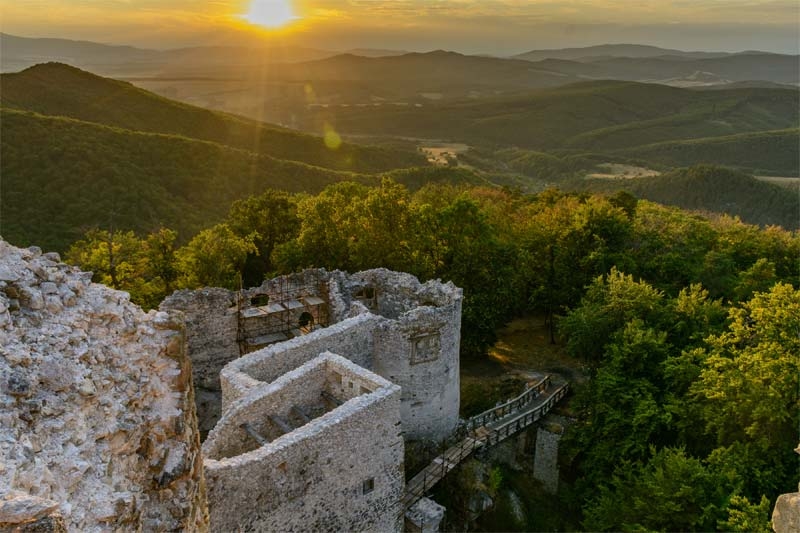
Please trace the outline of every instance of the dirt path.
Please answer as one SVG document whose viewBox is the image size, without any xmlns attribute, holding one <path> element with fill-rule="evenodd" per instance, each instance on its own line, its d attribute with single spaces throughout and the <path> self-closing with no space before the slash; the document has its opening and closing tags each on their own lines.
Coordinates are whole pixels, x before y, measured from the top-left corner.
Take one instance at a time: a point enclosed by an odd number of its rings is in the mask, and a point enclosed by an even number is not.
<svg viewBox="0 0 800 533">
<path fill-rule="evenodd" d="M 461 360 L 461 392 L 462 416 L 470 416 L 490 407 L 498 401 L 512 397 L 521 392 L 527 382 L 541 378 L 546 373 L 556 374 L 573 383 L 579 383 L 587 379 L 583 363 L 567 355 L 563 346 L 550 344 L 548 329 L 542 316 L 530 316 L 514 320 L 498 333 L 499 340 L 489 351 L 488 356 L 484 358 Z"/>
</svg>

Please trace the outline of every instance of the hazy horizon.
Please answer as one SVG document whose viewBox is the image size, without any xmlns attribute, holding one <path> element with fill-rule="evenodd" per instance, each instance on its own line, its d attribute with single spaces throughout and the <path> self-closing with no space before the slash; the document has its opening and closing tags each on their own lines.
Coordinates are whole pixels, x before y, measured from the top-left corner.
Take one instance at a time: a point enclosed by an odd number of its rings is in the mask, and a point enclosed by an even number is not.
<svg viewBox="0 0 800 533">
<path fill-rule="evenodd" d="M 155 49 L 216 45 L 252 45 L 263 41 L 274 44 L 342 51 L 355 48 L 377 48 L 421 52 L 442 49 L 471 54 L 511 55 L 535 49 L 551 49 L 610 44 L 643 44 L 689 51 L 697 50 L 735 52 L 750 50 L 797 54 L 800 8 L 795 2 L 734 0 L 616 2 L 612 3 L 595 0 L 552 0 L 541 2 L 525 2 L 514 0 L 348 0 L 256 0 L 274 11 L 276 5 L 290 14 L 279 29 L 263 29 L 245 17 L 254 11 L 250 0 L 219 0 L 199 2 L 184 0 L 131 0 L 112 2 L 101 0 L 0 0 L 0 32 L 34 38 L 58 38 Z"/>
</svg>

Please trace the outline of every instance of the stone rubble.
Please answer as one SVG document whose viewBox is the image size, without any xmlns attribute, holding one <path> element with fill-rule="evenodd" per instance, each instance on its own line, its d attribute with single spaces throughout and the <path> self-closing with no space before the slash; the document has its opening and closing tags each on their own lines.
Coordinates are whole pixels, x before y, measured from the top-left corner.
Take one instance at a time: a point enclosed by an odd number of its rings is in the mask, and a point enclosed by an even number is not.
<svg viewBox="0 0 800 533">
<path fill-rule="evenodd" d="M 143 530 L 147 531 L 206 530 L 208 517 L 191 378 L 191 366 L 186 351 L 181 317 L 154 310 L 147 314 L 129 301 L 129 295 L 91 282 L 91 274 L 61 263 L 57 253 L 43 254 L 39 248 L 20 249 L 0 240 L 0 529 L 48 514 L 60 514 L 69 531 Z"/>
<path fill-rule="evenodd" d="M 772 527 L 776 533 L 795 533 L 800 531 L 800 492 L 795 493 L 785 494 L 779 496 L 772 514 Z"/>
</svg>

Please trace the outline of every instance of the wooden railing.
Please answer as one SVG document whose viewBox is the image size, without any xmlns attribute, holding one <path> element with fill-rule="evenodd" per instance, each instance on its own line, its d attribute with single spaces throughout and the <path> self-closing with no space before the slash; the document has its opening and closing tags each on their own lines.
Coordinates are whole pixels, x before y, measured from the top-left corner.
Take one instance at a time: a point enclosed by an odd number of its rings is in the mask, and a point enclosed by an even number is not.
<svg viewBox="0 0 800 533">
<path fill-rule="evenodd" d="M 569 383 L 562 384 L 551 391 L 546 391 L 551 383 L 550 376 L 547 377 L 517 397 L 503 404 L 469 419 L 467 423 L 467 436 L 448 448 L 406 484 L 406 492 L 404 498 L 404 506 L 407 510 L 420 499 L 437 483 L 464 460 L 478 449 L 492 447 L 533 424 L 545 416 L 569 392 Z M 533 405 L 535 400 L 546 392 L 545 398 Z M 480 425 L 475 425 L 480 421 L 485 422 Z"/>
<path fill-rule="evenodd" d="M 551 382 L 551 378 L 548 374 L 547 376 L 529 388 L 519 396 L 508 401 L 500 405 L 489 409 L 468 419 L 466 423 L 466 430 L 471 431 L 479 427 L 485 426 L 494 421 L 504 418 L 509 415 L 520 410 L 535 399 L 548 388 Z"/>
</svg>

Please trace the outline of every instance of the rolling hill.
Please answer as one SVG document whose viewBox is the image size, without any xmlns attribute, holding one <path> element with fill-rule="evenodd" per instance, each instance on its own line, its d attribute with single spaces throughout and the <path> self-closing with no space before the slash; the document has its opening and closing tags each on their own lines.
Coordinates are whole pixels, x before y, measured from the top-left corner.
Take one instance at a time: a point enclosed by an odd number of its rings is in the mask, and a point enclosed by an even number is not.
<svg viewBox="0 0 800 533">
<path fill-rule="evenodd" d="M 297 84 L 309 84 L 314 90 L 314 99 L 303 103 L 322 103 L 367 104 L 383 102 L 407 102 L 426 101 L 426 95 L 433 99 L 489 96 L 501 92 L 511 92 L 530 89 L 561 86 L 580 79 L 572 75 L 550 70 L 521 60 L 465 55 L 459 53 L 438 50 L 425 53 L 408 53 L 400 55 L 367 57 L 346 53 L 313 61 L 270 65 L 259 72 L 261 79 L 290 88 Z M 229 80 L 247 80 L 255 78 L 252 69 L 233 65 L 215 70 L 214 77 Z M 195 75 L 194 70 L 174 67 L 162 76 L 175 82 Z"/>
<path fill-rule="evenodd" d="M 445 90 L 454 87 L 462 87 L 461 91 L 491 87 L 497 90 L 509 90 L 563 85 L 569 81 L 569 77 L 562 73 L 542 68 L 533 68 L 529 62 L 480 56 L 472 56 L 448 51 L 438 50 L 425 53 L 410 53 L 398 56 L 378 57 L 364 57 L 346 54 L 314 61 L 287 65 L 276 73 L 276 77 L 319 81 L 336 80 L 379 82 L 388 85 L 413 86 L 415 91 Z"/>
<path fill-rule="evenodd" d="M 634 159 L 644 160 L 671 167 L 689 166 L 711 162 L 748 171 L 757 174 L 772 174 L 782 176 L 800 176 L 800 129 L 787 129 L 786 130 L 768 131 L 694 140 L 658 143 L 620 151 L 624 155 Z"/>
<path fill-rule="evenodd" d="M 123 82 L 101 77 L 64 64 L 49 63 L 29 68 L 19 73 L 0 75 L 0 105 L 9 108 L 30 111 L 46 115 L 63 116 L 138 131 L 180 135 L 210 141 L 283 159 L 295 160 L 332 169 L 362 172 L 375 172 L 427 164 L 423 158 L 417 154 L 381 148 L 366 147 L 344 143 L 335 150 L 327 148 L 323 139 L 240 117 L 202 109 L 163 98 Z"/>
<path fill-rule="evenodd" d="M 657 81 L 668 82 L 675 79 L 686 78 L 701 73 L 712 77 L 708 83 L 718 83 L 759 80 L 792 85 L 800 84 L 800 58 L 796 55 L 788 55 L 765 53 L 744 53 L 719 57 L 714 57 L 688 60 L 680 57 L 629 58 L 619 57 L 599 59 L 585 65 L 586 70 L 582 72 L 577 67 L 573 67 L 573 74 L 596 77 L 599 73 L 603 78 L 636 81 Z M 542 62 L 545 68 L 549 62 Z"/>
<path fill-rule="evenodd" d="M 732 54 L 721 52 L 704 52 L 700 51 L 690 52 L 672 49 L 666 49 L 654 46 L 633 44 L 606 44 L 586 47 L 538 50 L 534 50 L 513 56 L 515 58 L 534 62 L 549 59 L 560 59 L 576 61 L 590 61 L 600 58 L 618 57 L 639 58 L 648 58 L 666 56 L 681 57 L 694 59 L 714 57 L 724 57 Z"/>
<path fill-rule="evenodd" d="M 797 230 L 800 226 L 800 204 L 797 191 L 761 181 L 745 174 L 724 168 L 703 165 L 678 170 L 655 177 L 624 180 L 599 179 L 582 181 L 574 184 L 574 188 L 594 192 L 613 192 L 624 190 L 638 197 L 664 204 L 704 212 L 724 213 L 739 217 L 745 222 L 762 225 L 779 225 L 790 230 Z"/>
<path fill-rule="evenodd" d="M 178 230 L 184 240 L 224 216 L 232 201 L 273 188 L 299 192 L 315 192 L 336 181 L 351 180 L 374 183 L 377 178 L 310 166 L 302 163 L 282 160 L 221 144 L 174 135 L 138 132 L 62 117 L 46 116 L 25 111 L 1 109 L 2 134 L 0 145 L 3 193 L 0 199 L 0 227 L 4 238 L 18 245 L 35 243 L 48 249 L 63 250 L 91 227 L 99 226 L 146 232 L 164 226 Z"/>
<path fill-rule="evenodd" d="M 515 147 L 541 151 L 568 150 L 575 152 L 609 153 L 657 143 L 719 137 L 748 133 L 795 128 L 800 119 L 797 90 L 765 89 L 742 89 L 723 91 L 698 91 L 631 82 L 600 81 L 580 83 L 565 87 L 481 100 L 467 100 L 428 105 L 422 108 L 385 107 L 311 110 L 306 118 L 309 128 L 322 121 L 331 122 L 338 130 L 351 134 L 390 134 L 395 136 L 436 138 L 490 148 Z M 777 172 L 787 167 L 784 159 L 764 168 Z"/>
<path fill-rule="evenodd" d="M 206 72 L 222 65 L 236 65 L 254 67 L 272 63 L 285 63 L 299 61 L 308 61 L 336 55 L 336 52 L 316 49 L 281 45 L 277 46 L 261 43 L 257 46 L 204 46 L 164 50 L 157 50 L 55 38 L 32 38 L 0 33 L 0 69 L 4 72 L 15 72 L 45 62 L 64 62 L 106 75 L 124 76 L 143 75 L 156 75 L 177 66 L 194 69 L 200 72 Z"/>
<path fill-rule="evenodd" d="M 800 56 L 751 51 L 736 53 L 688 52 L 641 45 L 602 45 L 584 48 L 530 51 L 513 57 L 532 62 L 536 67 L 590 79 L 612 79 L 630 81 L 655 82 L 673 85 L 696 83 L 710 86 L 729 83 L 757 81 L 796 85 L 800 84 Z"/>
<path fill-rule="evenodd" d="M 533 172 L 535 190 L 546 180 L 558 181 L 604 160 L 641 161 L 660 167 L 708 162 L 781 175 L 797 171 L 798 90 L 753 88 L 712 91 L 696 91 L 636 82 L 598 81 L 482 99 L 430 102 L 423 106 L 386 106 L 313 108 L 303 119 L 315 131 L 328 121 L 341 133 L 446 139 L 465 142 L 482 149 L 479 158 L 498 156 L 496 161 L 474 165 L 485 172 L 425 166 L 424 156 L 412 152 L 344 143 L 337 149 L 328 148 L 321 138 L 224 113 L 214 112 L 162 98 L 124 82 L 103 78 L 63 64 L 43 64 L 18 73 L 0 75 L 3 195 L 0 199 L 1 234 L 19 244 L 35 242 L 61 251 L 90 227 L 99 226 L 149 231 L 163 224 L 179 230 L 183 239 L 222 217 L 232 201 L 271 187 L 294 191 L 318 191 L 329 183 L 349 179 L 373 184 L 382 173 L 414 188 L 431 181 L 512 185 L 522 184 Z M 358 66 L 371 61 L 411 65 L 408 71 L 439 61 L 463 65 L 454 72 L 431 74 L 427 80 L 467 79 L 470 67 L 486 61 L 489 69 L 499 68 L 493 59 L 461 56 L 443 52 L 368 59 L 342 56 L 319 62 L 320 73 L 344 61 Z M 765 195 L 765 202 L 784 214 L 788 209 L 770 190 L 754 187 L 751 192 Z M 702 206 L 712 211 L 718 206 L 712 198 Z"/>
</svg>

